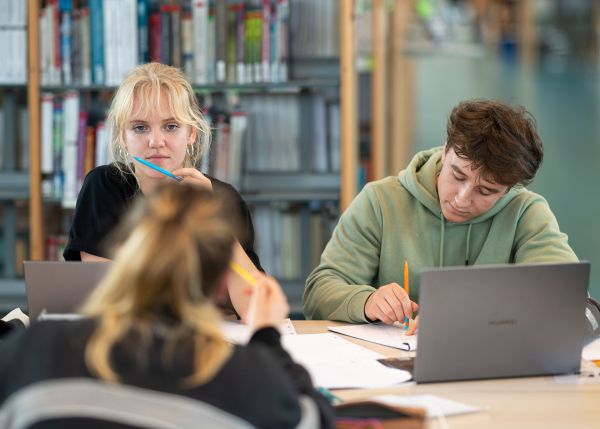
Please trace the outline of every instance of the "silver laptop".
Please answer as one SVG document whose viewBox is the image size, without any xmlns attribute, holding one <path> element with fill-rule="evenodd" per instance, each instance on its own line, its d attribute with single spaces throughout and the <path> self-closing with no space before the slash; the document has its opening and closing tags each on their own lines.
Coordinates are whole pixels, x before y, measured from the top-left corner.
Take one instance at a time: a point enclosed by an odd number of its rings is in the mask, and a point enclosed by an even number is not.
<svg viewBox="0 0 600 429">
<path fill-rule="evenodd" d="M 111 262 L 68 262 L 46 261 L 24 261 L 24 270 L 29 316 L 31 321 L 35 322 L 42 311 L 49 313 L 74 313 L 89 295 L 99 282 L 107 271 Z"/>
<path fill-rule="evenodd" d="M 420 285 L 418 347 L 414 365 L 414 378 L 418 383 L 460 380 L 572 373 L 579 373 L 585 326 L 585 308 L 590 268 L 589 261 L 578 263 L 522 265 L 498 265 L 428 269 L 422 272 Z"/>
</svg>

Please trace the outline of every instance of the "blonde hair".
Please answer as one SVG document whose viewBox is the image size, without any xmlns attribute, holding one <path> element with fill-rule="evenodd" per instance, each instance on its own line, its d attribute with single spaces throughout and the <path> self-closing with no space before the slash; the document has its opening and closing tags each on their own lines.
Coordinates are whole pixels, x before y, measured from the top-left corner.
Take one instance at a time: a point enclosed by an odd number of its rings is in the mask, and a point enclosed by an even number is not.
<svg viewBox="0 0 600 429">
<path fill-rule="evenodd" d="M 179 123 L 190 126 L 197 136 L 186 153 L 183 167 L 194 167 L 198 165 L 204 152 L 209 149 L 211 132 L 210 125 L 204 118 L 200 110 L 196 96 L 191 85 L 179 69 L 168 65 L 153 62 L 137 66 L 128 73 L 114 95 L 107 117 L 110 151 L 113 164 L 123 173 L 135 174 L 131 165 L 132 161 L 125 148 L 125 132 L 128 121 L 134 113 L 139 113 L 145 116 L 152 110 L 158 110 L 161 102 L 161 95 L 166 95 L 170 112 Z M 137 96 L 145 102 L 140 104 L 142 110 L 138 112 L 133 112 L 133 107 Z"/>
<path fill-rule="evenodd" d="M 84 306 L 83 313 L 98 319 L 98 324 L 87 345 L 85 353 L 86 363 L 91 372 L 108 381 L 118 381 L 119 377 L 111 365 L 111 353 L 119 342 L 141 340 L 134 345 L 140 350 L 147 346 L 152 330 L 160 329 L 166 333 L 165 345 L 162 350 L 163 356 L 172 356 L 172 352 L 181 341 L 192 341 L 194 348 L 194 372 L 183 381 L 190 385 L 200 384 L 212 378 L 218 371 L 231 352 L 231 347 L 222 336 L 218 325 L 219 315 L 209 298 L 219 285 L 231 259 L 235 228 L 228 215 L 231 211 L 228 206 L 209 191 L 188 185 L 176 184 L 161 187 L 149 196 L 139 198 L 117 233 L 127 239 L 119 246 L 111 269 Z"/>
</svg>

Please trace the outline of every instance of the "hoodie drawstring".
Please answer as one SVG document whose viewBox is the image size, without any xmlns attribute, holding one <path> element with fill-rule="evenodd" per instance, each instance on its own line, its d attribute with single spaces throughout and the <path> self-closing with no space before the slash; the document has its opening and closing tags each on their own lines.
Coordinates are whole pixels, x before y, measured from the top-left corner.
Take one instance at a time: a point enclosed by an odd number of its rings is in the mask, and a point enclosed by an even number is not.
<svg viewBox="0 0 600 429">
<path fill-rule="evenodd" d="M 440 238 L 439 259 L 439 267 L 444 267 L 444 261 L 443 259 L 444 255 L 443 248 L 444 250 L 445 228 L 445 219 L 442 214 L 440 217 L 440 234 L 441 240 Z M 466 266 L 470 265 L 469 264 L 470 238 L 472 227 L 471 222 L 468 226 L 466 240 L 465 265 Z"/>
<path fill-rule="evenodd" d="M 470 242 L 470 238 L 472 226 L 472 224 L 469 224 L 468 226 L 466 242 L 465 264 L 465 266 L 467 266 L 469 265 L 469 256 Z"/>
<path fill-rule="evenodd" d="M 441 235 L 439 254 L 439 267 L 443 267 L 443 251 L 444 245 L 445 225 L 445 219 L 443 215 L 440 216 L 441 219 L 440 226 L 440 237 Z"/>
</svg>

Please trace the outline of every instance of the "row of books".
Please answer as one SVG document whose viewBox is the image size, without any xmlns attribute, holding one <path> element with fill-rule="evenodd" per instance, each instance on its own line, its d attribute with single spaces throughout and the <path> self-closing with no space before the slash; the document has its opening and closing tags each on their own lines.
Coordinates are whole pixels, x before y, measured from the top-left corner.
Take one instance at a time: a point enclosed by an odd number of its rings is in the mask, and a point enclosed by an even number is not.
<svg viewBox="0 0 600 429">
<path fill-rule="evenodd" d="M 208 151 L 205 152 L 201 161 L 200 170 L 230 184 L 240 190 L 242 179 L 242 154 L 246 131 L 248 124 L 248 117 L 246 111 L 235 109 L 231 111 L 210 113 L 210 109 L 206 111 L 205 118 L 211 122 L 213 131 L 211 145 Z"/>
<path fill-rule="evenodd" d="M 333 202 L 312 201 L 307 205 L 297 206 L 276 206 L 260 205 L 252 208 L 255 231 L 255 249 L 266 272 L 282 280 L 303 280 L 318 264 L 322 253 L 331 236 L 337 222 L 337 207 Z M 47 237 L 46 241 L 45 256 L 46 260 L 62 260 L 62 255 L 68 240 L 67 236 L 63 234 L 52 234 Z M 306 247 L 304 255 L 301 243 L 305 243 Z M 303 223 L 303 217 L 308 221 Z M 307 231 L 302 230 L 307 227 Z"/>
<path fill-rule="evenodd" d="M 81 106 L 79 91 L 68 91 L 62 96 L 49 93 L 43 93 L 41 99 L 41 171 L 43 176 L 42 189 L 44 197 L 60 199 L 65 207 L 74 207 L 78 192 L 85 176 L 95 165 L 102 165 L 108 162 L 108 147 L 106 127 L 103 120 L 92 124 L 89 120 L 90 112 L 86 106 Z"/>
<path fill-rule="evenodd" d="M 248 116 L 248 131 L 245 145 L 244 166 L 246 172 L 284 172 L 307 171 L 320 173 L 340 171 L 340 120 L 339 99 L 323 93 L 313 93 L 309 95 L 285 94 L 269 94 L 246 96 L 241 96 L 241 103 Z"/>
<path fill-rule="evenodd" d="M 2 142 L 0 145 L 0 170 L 23 171 L 29 169 L 29 130 L 28 111 L 26 107 L 20 104 L 14 103 L 6 103 L 0 92 L 0 137 Z M 7 138 L 9 129 L 11 131 L 12 139 Z"/>
<path fill-rule="evenodd" d="M 309 59 L 338 58 L 340 50 L 340 29 L 339 24 L 340 0 L 291 0 L 290 7 L 290 51 L 294 59 Z M 363 3 L 363 0 L 359 0 L 355 3 Z"/>
<path fill-rule="evenodd" d="M 194 84 L 208 84 L 216 82 L 254 83 L 287 81 L 289 9 L 289 0 L 216 0 L 210 1 L 178 0 L 44 0 L 39 19 L 41 85 L 118 85 L 126 73 L 137 64 L 156 61 L 180 67 Z"/>
<path fill-rule="evenodd" d="M 259 205 L 252 208 L 255 231 L 255 246 L 263 267 L 268 273 L 282 280 L 303 280 L 313 268 L 317 267 L 321 255 L 328 241 L 337 222 L 337 206 L 331 202 L 313 201 L 307 205 L 295 206 Z M 308 247 L 303 249 L 302 243 Z"/>
<path fill-rule="evenodd" d="M 206 118 L 211 122 L 213 131 L 211 148 L 204 155 L 198 168 L 243 190 L 242 178 L 245 173 L 262 172 L 294 172 L 307 171 L 319 173 L 339 171 L 339 102 L 321 93 L 305 95 L 307 100 L 294 94 L 271 94 L 241 97 L 236 107 L 219 109 L 211 105 L 205 109 Z M 94 116 L 89 110 L 94 103 L 83 96 L 88 94 L 72 90 L 63 94 L 43 93 L 41 99 L 41 170 L 44 177 L 43 188 L 45 197 L 60 198 L 65 206 L 73 206 L 85 174 L 96 165 L 102 165 L 110 162 L 104 114 Z M 311 164 L 303 165 L 302 159 Z"/>
<path fill-rule="evenodd" d="M 2 51 L 3 62 L 0 68 L 0 84 L 13 84 L 18 85 L 25 84 L 27 79 L 27 32 L 26 25 L 27 21 L 26 10 L 26 2 L 22 0 L 0 0 L 0 44 Z"/>
</svg>

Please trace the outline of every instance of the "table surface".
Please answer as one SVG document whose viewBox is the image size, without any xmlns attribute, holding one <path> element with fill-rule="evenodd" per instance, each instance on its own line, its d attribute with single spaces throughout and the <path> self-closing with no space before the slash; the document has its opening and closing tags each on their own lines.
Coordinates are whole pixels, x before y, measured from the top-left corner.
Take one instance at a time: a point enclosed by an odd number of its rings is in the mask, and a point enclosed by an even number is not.
<svg viewBox="0 0 600 429">
<path fill-rule="evenodd" d="M 535 428 L 556 429 L 600 428 L 600 378 L 570 377 L 571 382 L 558 382 L 554 376 L 422 384 L 409 383 L 395 387 L 378 389 L 356 389 L 336 390 L 335 394 L 343 399 L 365 399 L 373 396 L 392 393 L 402 395 L 430 394 L 484 408 L 486 412 L 450 417 L 446 418 L 446 426 L 440 421 L 433 419 L 427 421 L 424 427 L 431 428 L 449 427 L 453 429 L 504 428 Z M 299 321 L 292 321 L 298 334 L 321 333 L 326 332 L 327 326 L 342 325 L 342 323 L 327 321 Z M 344 338 L 389 357 L 402 357 L 411 353 L 400 350 L 349 337 Z"/>
</svg>

